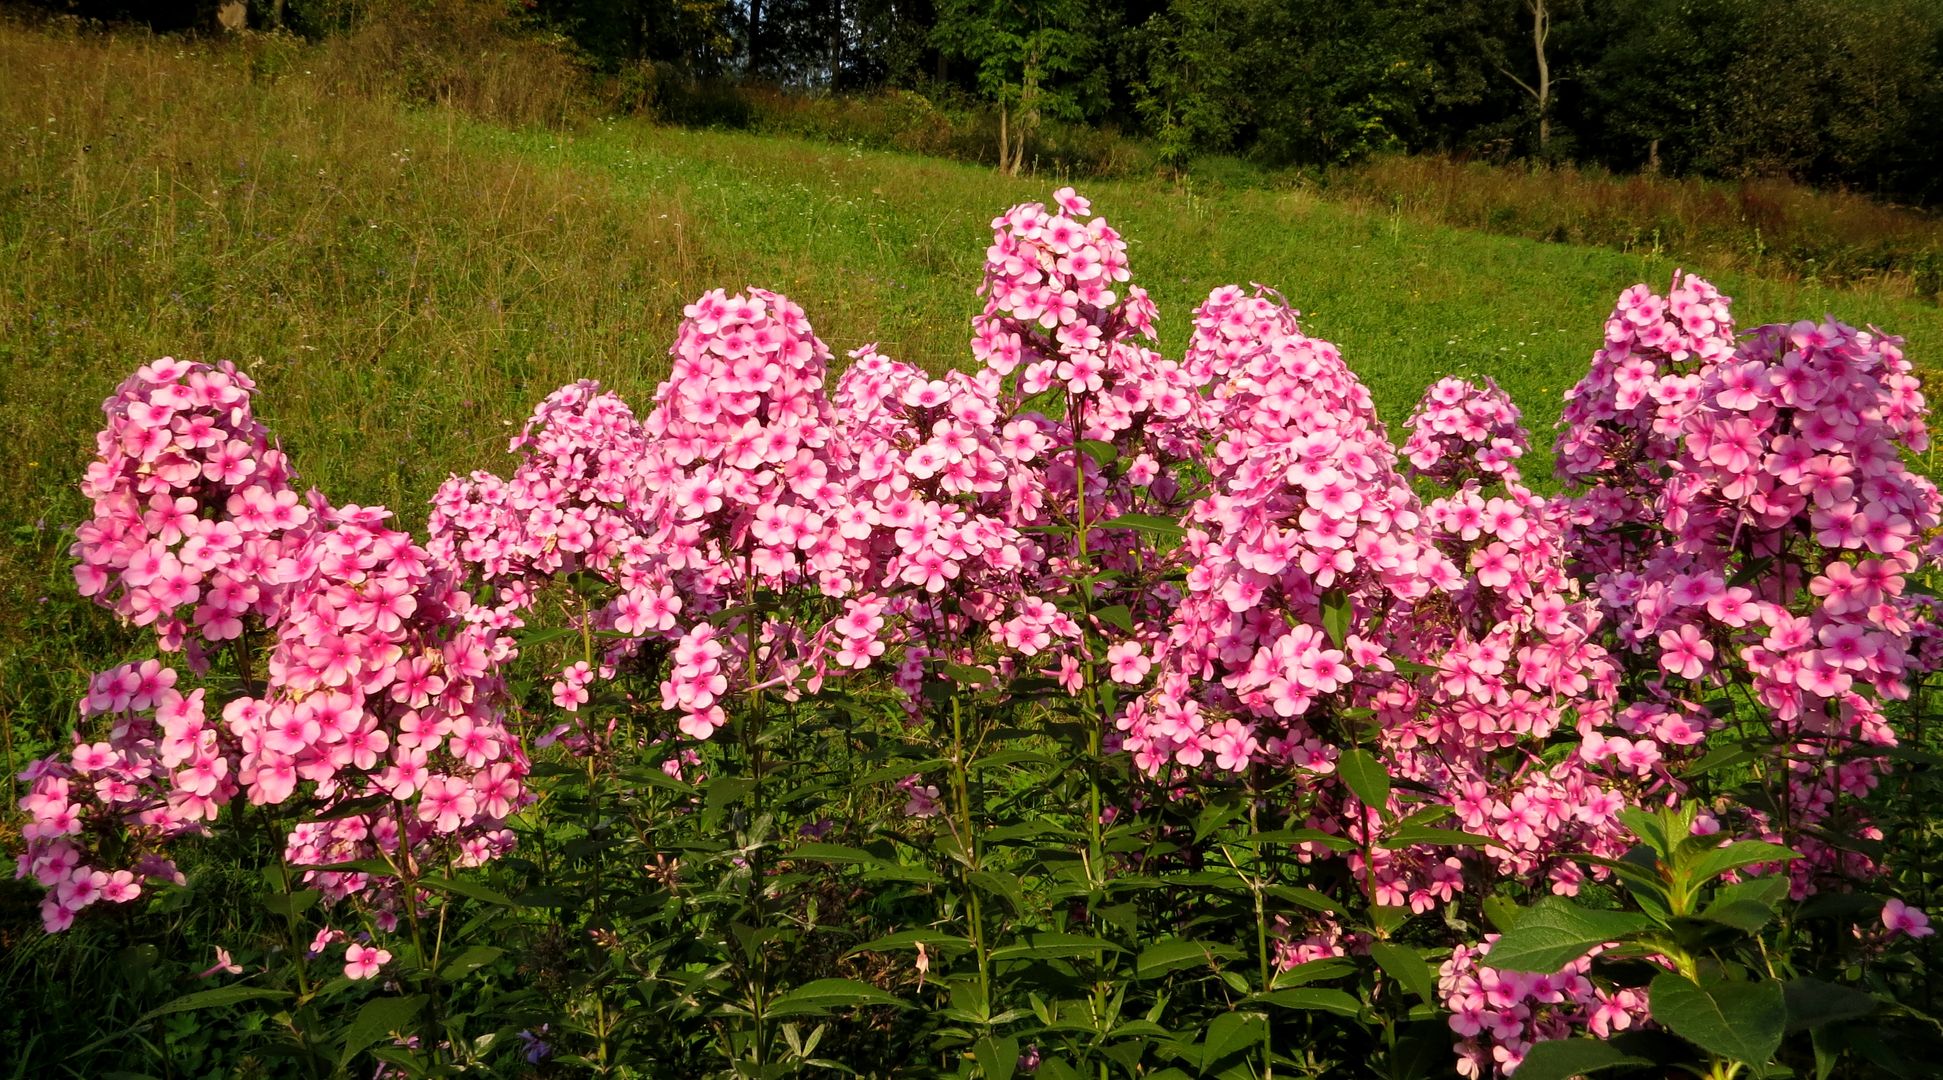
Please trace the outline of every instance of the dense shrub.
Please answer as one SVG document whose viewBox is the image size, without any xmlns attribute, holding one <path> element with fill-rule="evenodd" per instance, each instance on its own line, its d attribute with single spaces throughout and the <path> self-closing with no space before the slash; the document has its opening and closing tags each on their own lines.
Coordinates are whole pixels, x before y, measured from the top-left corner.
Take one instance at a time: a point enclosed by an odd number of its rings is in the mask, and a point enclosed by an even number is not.
<svg viewBox="0 0 1943 1080">
<path fill-rule="evenodd" d="M 978 366 L 937 378 L 864 345 L 840 372 L 801 308 L 765 289 L 707 293 L 685 309 L 671 373 L 643 414 L 591 381 L 551 393 L 511 443 L 511 472 L 453 476 L 437 493 L 424 542 L 389 528 L 386 512 L 302 495 L 235 368 L 164 360 L 143 366 L 108 399 L 75 580 L 153 649 L 95 677 L 71 749 L 30 766 L 19 870 L 42 886 L 49 932 L 171 907 L 235 865 L 261 874 L 263 918 L 213 947 L 208 988 L 139 1018 L 275 1002 L 275 1028 L 221 1027 L 278 1071 L 340 1069 L 368 1052 L 402 1074 L 580 1068 L 645 1075 L 859 1073 L 1432 1076 L 1459 1073 L 1559 1077 L 1605 1068 L 1727 1076 L 1814 1065 L 1896 1074 L 1935 1037 L 1911 1000 L 1927 974 L 1920 878 L 1896 866 L 1894 826 L 1924 814 L 1893 766 L 1922 756 L 1923 683 L 1943 658 L 1925 575 L 1938 558 L 1939 492 L 1902 459 L 1926 445 L 1926 404 L 1896 337 L 1823 319 L 1737 332 L 1729 299 L 1693 275 L 1623 292 L 1586 376 L 1568 395 L 1556 497 L 1524 485 L 1521 413 L 1496 384 L 1447 378 L 1428 389 L 1397 448 L 1342 354 L 1266 287 L 1215 289 L 1178 360 L 1155 351 L 1155 304 L 1132 280 L 1126 241 L 1069 187 L 995 218 L 970 348 Z"/>
</svg>

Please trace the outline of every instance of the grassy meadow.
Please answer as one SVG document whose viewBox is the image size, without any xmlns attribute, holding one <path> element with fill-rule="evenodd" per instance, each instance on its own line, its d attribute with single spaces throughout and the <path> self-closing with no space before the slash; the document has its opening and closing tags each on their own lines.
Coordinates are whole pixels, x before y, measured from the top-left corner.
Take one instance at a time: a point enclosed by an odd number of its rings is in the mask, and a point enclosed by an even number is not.
<svg viewBox="0 0 1943 1080">
<path fill-rule="evenodd" d="M 707 288 L 766 285 L 797 299 L 838 354 L 867 342 L 935 369 L 962 363 L 990 218 L 1013 202 L 1045 198 L 1060 178 L 1007 179 L 971 165 L 807 142 L 611 121 L 558 130 L 495 127 L 444 108 L 411 108 L 350 88 L 325 51 L 273 38 L 226 45 L 58 34 L 0 23 L 0 427 L 11 443 L 0 464 L 0 712 L 11 776 L 29 749 L 64 731 L 81 680 L 127 646 L 106 617 L 71 599 L 64 533 L 86 510 L 74 487 L 91 449 L 100 400 L 138 363 L 163 355 L 239 362 L 261 384 L 259 406 L 307 478 L 339 501 L 388 504 L 417 525 L 426 499 L 447 472 L 501 465 L 506 434 L 556 384 L 593 377 L 644 403 L 658 380 L 682 305 Z M 1394 424 L 1427 382 L 1447 373 L 1491 374 L 1513 392 L 1543 446 L 1565 390 L 1583 369 L 1614 296 L 1633 281 L 1665 282 L 1669 260 L 1425 225 L 1400 213 L 1331 204 L 1310 193 L 1198 188 L 1160 181 L 1088 183 L 1086 192 L 1131 240 L 1135 276 L 1161 303 L 1166 347 L 1179 347 L 1192 305 L 1219 283 L 1272 284 L 1305 312 L 1308 331 L 1338 341 Z M 1717 277 L 1745 324 L 1829 313 L 1904 334 L 1919 365 L 1943 353 L 1943 308 L 1895 294 L 1769 281 L 1730 269 Z M 1542 449 L 1527 472 L 1549 472 Z"/>
</svg>

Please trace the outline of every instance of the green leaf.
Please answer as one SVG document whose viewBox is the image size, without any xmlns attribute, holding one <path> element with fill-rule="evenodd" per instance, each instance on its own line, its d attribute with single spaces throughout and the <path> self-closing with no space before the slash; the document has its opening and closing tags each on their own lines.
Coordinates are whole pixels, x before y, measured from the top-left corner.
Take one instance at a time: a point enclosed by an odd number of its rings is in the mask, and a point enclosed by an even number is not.
<svg viewBox="0 0 1943 1080">
<path fill-rule="evenodd" d="M 440 977 L 448 981 L 455 981 L 491 964 L 505 953 L 505 949 L 497 947 L 482 945 L 472 945 L 446 963 L 440 971 Z"/>
<path fill-rule="evenodd" d="M 1387 815 L 1387 805 L 1391 789 L 1391 781 L 1385 769 L 1369 751 L 1358 748 L 1343 752 L 1337 763 L 1337 772 L 1353 793 L 1367 805 Z"/>
<path fill-rule="evenodd" d="M 1426 1003 L 1436 1003 L 1435 979 L 1429 963 L 1414 950 L 1391 942 L 1377 941 L 1370 944 L 1370 953 L 1384 972 Z"/>
<path fill-rule="evenodd" d="M 395 876 L 397 872 L 391 864 L 384 859 L 374 857 L 338 863 L 318 865 L 300 864 L 297 869 L 349 873 L 354 872 L 386 877 Z"/>
<path fill-rule="evenodd" d="M 849 950 L 845 955 L 850 956 L 872 951 L 887 951 L 893 949 L 914 949 L 921 943 L 931 952 L 943 954 L 954 954 L 969 951 L 973 946 L 968 938 L 957 935 L 940 934 L 931 930 L 908 930 L 887 935 L 859 945 Z"/>
<path fill-rule="evenodd" d="M 808 841 L 796 845 L 788 852 L 788 858 L 795 860 L 873 865 L 888 862 L 883 857 L 863 849 L 840 844 L 817 841 Z"/>
<path fill-rule="evenodd" d="M 1401 825 L 1388 831 L 1376 845 L 1380 849 L 1387 850 L 1422 845 L 1478 847 L 1501 846 L 1504 841 L 1488 836 L 1456 830 L 1426 826 Z"/>
<path fill-rule="evenodd" d="M 813 981 L 791 990 L 772 1002 L 768 1012 L 769 1016 L 814 1015 L 829 1009 L 868 1006 L 910 1007 L 903 1000 L 879 988 L 857 980 L 841 978 L 826 978 Z"/>
<path fill-rule="evenodd" d="M 1202 1042 L 1202 1068 L 1204 1072 L 1213 1069 L 1216 1064 L 1229 1056 L 1259 1043 L 1265 1018 L 1258 1014 L 1226 1012 L 1215 1017 L 1205 1030 Z"/>
<path fill-rule="evenodd" d="M 1125 605 L 1114 605 L 1092 611 L 1093 617 L 1101 622 L 1118 628 L 1129 634 L 1133 634 L 1135 630 L 1130 609 Z"/>
<path fill-rule="evenodd" d="M 1712 901 L 1698 914 L 1700 919 L 1732 927 L 1750 934 L 1758 931 L 1774 918 L 1777 906 L 1787 895 L 1789 880 L 1779 874 L 1746 880 L 1718 889 Z"/>
<path fill-rule="evenodd" d="M 1758 1068 L 1768 1065 L 1780 1045 L 1788 1018 L 1782 983 L 1770 979 L 1756 982 L 1715 982 L 1703 987 L 1678 974 L 1668 971 L 1655 977 L 1649 987 L 1649 1002 L 1653 1018 L 1671 1031 L 1707 1051 Z"/>
<path fill-rule="evenodd" d="M 1075 449 L 1085 454 L 1103 467 L 1112 464 L 1119 456 L 1119 451 L 1112 443 L 1099 440 L 1080 440 L 1075 443 Z"/>
<path fill-rule="evenodd" d="M 1325 592 L 1321 600 L 1321 619 L 1324 629 L 1333 645 L 1338 649 L 1345 648 L 1352 615 L 1351 604 L 1345 592 L 1340 588 L 1332 588 Z"/>
<path fill-rule="evenodd" d="M 1348 1017 L 1358 1017 L 1364 1008 L 1359 1000 L 1343 991 L 1329 988 L 1299 987 L 1295 988 L 1273 990 L 1251 996 L 1249 1002 L 1293 1010 L 1322 1011 Z"/>
<path fill-rule="evenodd" d="M 1124 952 L 1121 947 L 1103 939 L 1088 936 L 1054 932 L 1025 934 L 1026 944 L 1003 946 L 992 951 L 991 958 L 995 961 L 1030 959 L 1063 959 L 1091 955 L 1097 952 Z"/>
<path fill-rule="evenodd" d="M 1672 851 L 1682 837 L 1669 834 L 1661 815 L 1636 807 L 1628 807 L 1619 811 L 1617 817 L 1625 827 L 1663 858 L 1670 858 Z"/>
<path fill-rule="evenodd" d="M 465 880 L 439 877 L 423 877 L 417 883 L 423 887 L 448 894 L 469 898 L 496 905 L 509 907 L 518 906 L 511 898 L 489 887 Z"/>
<path fill-rule="evenodd" d="M 1109 520 L 1095 523 L 1092 527 L 1098 529 L 1109 529 L 1124 528 L 1140 530 L 1164 537 L 1177 538 L 1185 536 L 1185 529 L 1175 521 L 1159 516 L 1140 514 L 1124 514 Z"/>
<path fill-rule="evenodd" d="M 1244 844 L 1284 843 L 1293 845 L 1306 843 L 1315 844 L 1336 852 L 1345 852 L 1355 850 L 1357 846 L 1354 842 L 1340 835 L 1327 833 L 1315 828 L 1298 828 L 1267 831 L 1240 838 L 1233 842 Z"/>
<path fill-rule="evenodd" d="M 1493 893 L 1484 897 L 1480 904 L 1482 911 L 1490 926 L 1502 934 L 1509 931 L 1516 923 L 1523 911 L 1515 903 L 1501 895 Z"/>
<path fill-rule="evenodd" d="M 1302 963 L 1276 973 L 1272 979 L 1271 990 L 1278 990 L 1342 977 L 1356 973 L 1357 967 L 1352 961 L 1344 957 L 1324 957 Z"/>
<path fill-rule="evenodd" d="M 382 809 L 389 809 L 394 800 L 388 793 L 377 793 L 343 801 L 301 819 L 304 824 L 312 824 L 364 815 Z"/>
<path fill-rule="evenodd" d="M 984 668 L 952 662 L 943 662 L 942 669 L 944 676 L 950 681 L 964 687 L 978 688 L 995 684 L 998 679 L 994 673 Z"/>
<path fill-rule="evenodd" d="M 1683 779 L 1692 779 L 1710 772 L 1752 760 L 1756 757 L 1753 750 L 1743 745 L 1730 744 L 1713 748 L 1682 770 L 1680 774 Z"/>
<path fill-rule="evenodd" d="M 137 1027 L 161 1016 L 235 1004 L 247 1001 L 283 999 L 291 996 L 290 992 L 247 986 L 229 986 L 184 995 L 146 1012 L 137 1023 Z"/>
<path fill-rule="evenodd" d="M 1843 1021 L 1857 1019 L 1873 1014 L 1881 1004 L 1872 995 L 1847 987 L 1808 977 L 1790 979 L 1783 987 L 1788 1029 L 1792 1031 L 1808 1030 Z"/>
<path fill-rule="evenodd" d="M 973 1046 L 973 1057 L 977 1062 L 985 1080 L 1009 1080 L 1015 1073 L 1019 1057 L 1019 1044 L 1016 1038 L 988 1034 L 977 1041 Z"/>
<path fill-rule="evenodd" d="M 1023 913 L 1026 908 L 1023 887 L 1015 876 L 988 870 L 973 870 L 966 875 L 968 882 L 975 888 L 992 895 L 1002 898 L 1015 913 Z"/>
<path fill-rule="evenodd" d="M 365 1002 L 347 1030 L 338 1061 L 339 1066 L 347 1066 L 359 1052 L 385 1039 L 395 1032 L 403 1032 L 427 1001 L 426 995 L 414 995 L 409 997 L 380 997 Z"/>
<path fill-rule="evenodd" d="M 289 893 L 275 893 L 262 897 L 262 903 L 270 913 L 287 917 L 299 916 L 321 900 L 321 891 L 314 889 L 305 889 Z"/>
<path fill-rule="evenodd" d="M 1265 891 L 1268 895 L 1311 910 L 1340 914 L 1348 914 L 1344 906 L 1326 894 L 1310 887 L 1300 887 L 1281 884 L 1268 885 Z"/>
<path fill-rule="evenodd" d="M 1649 1066 L 1654 1063 L 1649 1059 L 1630 1054 L 1609 1042 L 1586 1038 L 1572 1038 L 1539 1042 L 1531 1047 L 1516 1073 L 1520 1080 L 1566 1080 L 1606 1069 L 1625 1066 Z"/>
<path fill-rule="evenodd" d="M 1797 853 L 1782 845 L 1762 841 L 1744 840 L 1706 851 L 1688 867 L 1691 882 L 1698 884 L 1730 871 L 1757 864 L 1789 861 L 1800 857 Z"/>
<path fill-rule="evenodd" d="M 1239 956 L 1241 951 L 1232 945 L 1195 940 L 1177 939 L 1158 943 L 1143 949 L 1135 960 L 1136 977 L 1143 979 L 1153 978 L 1186 968 L 1210 965 L 1217 959 L 1231 959 Z"/>
<path fill-rule="evenodd" d="M 1500 937 L 1482 963 L 1504 970 L 1552 974 L 1586 954 L 1592 948 L 1645 929 L 1649 921 L 1639 914 L 1588 910 L 1556 896 L 1548 896 L 1519 914 L 1515 926 Z"/>
<path fill-rule="evenodd" d="M 1397 822 L 1397 828 L 1418 827 L 1428 827 L 1452 815 L 1454 811 L 1450 805 L 1438 803 L 1429 805 L 1411 813 Z"/>
<path fill-rule="evenodd" d="M 514 634 L 514 639 L 519 648 L 523 650 L 565 638 L 578 636 L 578 631 L 569 627 L 536 627 Z"/>
</svg>

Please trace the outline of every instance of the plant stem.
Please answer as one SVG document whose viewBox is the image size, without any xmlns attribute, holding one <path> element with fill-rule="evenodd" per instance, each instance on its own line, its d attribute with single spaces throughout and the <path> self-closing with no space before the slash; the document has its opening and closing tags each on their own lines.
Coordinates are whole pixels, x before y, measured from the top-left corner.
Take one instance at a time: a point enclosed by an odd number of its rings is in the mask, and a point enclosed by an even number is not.
<svg viewBox="0 0 1943 1080">
<path fill-rule="evenodd" d="M 1252 895 L 1256 927 L 1257 956 L 1260 972 L 1261 993 L 1267 994 L 1272 988 L 1273 974 L 1270 960 L 1269 939 L 1264 900 L 1265 881 L 1263 875 L 1265 868 L 1258 863 L 1265 845 L 1253 845 L 1257 855 L 1256 876 L 1249 882 Z M 1263 1080 L 1273 1080 L 1272 1024 L 1264 1023 L 1261 1047 Z M 1251 838 L 1259 832 L 1259 799 L 1251 781 L 1247 793 L 1249 798 L 1248 817 Z"/>
<path fill-rule="evenodd" d="M 951 776 L 957 821 L 964 855 L 962 881 L 967 902 L 970 935 L 974 950 L 985 1017 L 991 1016 L 991 992 L 988 950 L 984 934 L 982 904 L 978 890 L 971 881 L 971 874 L 979 868 L 980 858 L 972 817 L 960 695 L 954 691 L 952 698 L 953 748 L 951 758 Z"/>
</svg>

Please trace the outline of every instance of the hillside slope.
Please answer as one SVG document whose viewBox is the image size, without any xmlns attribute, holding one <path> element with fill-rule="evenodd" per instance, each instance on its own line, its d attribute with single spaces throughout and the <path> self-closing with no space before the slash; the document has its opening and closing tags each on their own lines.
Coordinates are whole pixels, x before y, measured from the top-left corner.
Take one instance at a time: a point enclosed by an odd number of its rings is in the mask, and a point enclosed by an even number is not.
<svg viewBox="0 0 1943 1080">
<path fill-rule="evenodd" d="M 0 259 L 0 425 L 14 445 L 0 460 L 0 715 L 17 734 L 59 729 L 83 672 L 82 641 L 109 628 L 97 612 L 65 602 L 64 531 L 85 509 L 74 490 L 103 398 L 134 365 L 162 354 L 238 361 L 262 383 L 261 406 L 306 478 L 342 501 L 389 503 L 412 523 L 445 473 L 498 463 L 507 431 L 554 385 L 592 376 L 645 403 L 660 374 L 682 304 L 706 289 L 760 284 L 791 294 L 838 353 L 875 340 L 890 354 L 936 367 L 962 362 L 989 219 L 1013 202 L 1045 198 L 1059 179 L 1008 180 L 970 165 L 791 141 L 616 122 L 569 133 L 516 131 L 340 92 L 291 44 L 205 46 L 150 39 L 66 38 L 0 25 Z M 1394 423 L 1428 382 L 1445 373 L 1490 373 L 1514 392 L 1542 448 L 1564 391 L 1584 368 L 1614 295 L 1636 280 L 1666 281 L 1672 264 L 1613 252 L 1431 228 L 1290 193 L 1190 190 L 1156 182 L 1092 184 L 1087 192 L 1133 243 L 1135 277 L 1160 301 L 1164 340 L 1178 345 L 1194 302 L 1222 282 L 1271 284 L 1307 313 L 1308 330 L 1337 341 Z M 1904 334 L 1919 364 L 1943 350 L 1943 308 L 1881 295 L 1787 285 L 1724 273 L 1743 323 L 1829 312 Z"/>
</svg>

